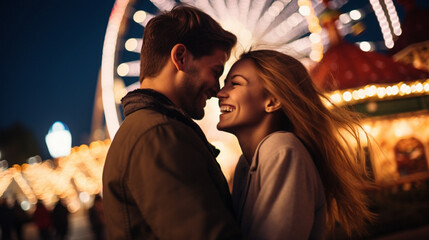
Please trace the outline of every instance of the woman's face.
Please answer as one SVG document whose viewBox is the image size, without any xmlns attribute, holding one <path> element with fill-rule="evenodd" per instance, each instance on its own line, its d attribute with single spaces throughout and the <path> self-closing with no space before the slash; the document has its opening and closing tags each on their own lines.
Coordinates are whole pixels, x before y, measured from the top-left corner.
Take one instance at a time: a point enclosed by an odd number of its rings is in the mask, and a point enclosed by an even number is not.
<svg viewBox="0 0 429 240">
<path fill-rule="evenodd" d="M 252 60 L 244 59 L 245 60 L 240 60 L 234 64 L 227 76 L 224 87 L 218 92 L 217 96 L 219 99 L 221 113 L 217 127 L 220 130 L 236 134 L 242 131 L 253 130 L 257 128 L 266 114 L 265 109 L 265 105 L 268 100 L 268 95 L 265 91 L 258 77 L 256 68 Z"/>
</svg>

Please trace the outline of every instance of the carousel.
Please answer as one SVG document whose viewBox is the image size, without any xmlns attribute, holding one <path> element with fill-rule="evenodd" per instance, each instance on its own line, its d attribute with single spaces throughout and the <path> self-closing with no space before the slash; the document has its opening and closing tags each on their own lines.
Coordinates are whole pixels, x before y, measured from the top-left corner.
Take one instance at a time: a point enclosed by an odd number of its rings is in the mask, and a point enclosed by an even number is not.
<svg viewBox="0 0 429 240">
<path fill-rule="evenodd" d="M 339 13 L 328 9 L 321 17 L 321 22 L 329 34 L 330 44 L 322 60 L 309 71 L 316 85 L 327 92 L 332 102 L 338 105 L 351 108 L 363 114 L 363 127 L 370 135 L 372 141 L 370 159 L 368 166 L 372 170 L 375 181 L 382 185 L 395 185 L 403 183 L 410 183 L 429 179 L 428 163 L 429 163 L 429 77 L 427 62 L 428 58 L 422 54 L 427 53 L 428 41 L 418 43 L 397 53 L 394 57 L 375 52 L 365 52 L 356 45 L 345 41 L 339 34 L 335 24 Z M 426 52 L 419 50 L 422 46 L 426 46 Z M 419 65 L 419 69 L 409 63 L 413 62 Z M 398 39 L 407 38 L 409 34 L 405 34 Z M 409 29 L 405 24 L 404 29 Z"/>
</svg>

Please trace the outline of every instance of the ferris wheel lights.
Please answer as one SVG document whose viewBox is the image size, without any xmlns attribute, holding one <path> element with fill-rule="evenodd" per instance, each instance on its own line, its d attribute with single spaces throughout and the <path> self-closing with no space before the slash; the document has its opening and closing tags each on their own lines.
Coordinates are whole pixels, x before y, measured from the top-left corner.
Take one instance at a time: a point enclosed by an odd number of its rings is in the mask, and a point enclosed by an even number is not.
<svg viewBox="0 0 429 240">
<path fill-rule="evenodd" d="M 131 52 L 140 52 L 142 44 L 142 39 L 130 38 L 125 42 L 125 46 L 126 50 L 130 51 Z"/>
<path fill-rule="evenodd" d="M 310 6 L 305 5 L 300 7 L 299 8 L 298 10 L 299 12 L 302 16 L 309 16 L 311 12 L 310 8 L 308 7 Z"/>
<path fill-rule="evenodd" d="M 142 10 L 138 10 L 140 11 L 135 12 L 133 16 L 133 20 L 138 23 L 141 23 L 146 19 L 147 15 L 145 11 Z"/>
<path fill-rule="evenodd" d="M 394 6 L 391 0 L 369 0 L 374 11 L 380 26 L 384 41 L 387 48 L 392 48 L 394 45 L 392 33 L 398 36 L 403 32 L 401 30 L 398 16 Z M 379 3 L 383 1 L 386 8 L 384 11 L 382 4 Z"/>
<path fill-rule="evenodd" d="M 273 17 L 277 17 L 283 9 L 284 8 L 284 4 L 283 3 L 279 1 L 275 1 L 270 7 L 268 10 L 268 14 L 269 14 Z"/>
<path fill-rule="evenodd" d="M 397 13 L 396 9 L 392 1 L 393 0 L 385 0 L 385 3 L 387 10 L 389 16 L 392 24 L 393 32 L 396 36 L 402 35 L 401 34 L 402 32 L 399 19 Z"/>
<path fill-rule="evenodd" d="M 371 51 L 373 46 L 372 45 L 372 44 L 366 41 L 362 41 L 364 42 L 360 42 L 359 45 L 359 46 L 361 50 L 366 52 Z"/>
<path fill-rule="evenodd" d="M 318 62 L 322 59 L 322 55 L 321 52 L 317 51 L 311 51 L 309 55 L 310 59 L 314 61 Z"/>
<path fill-rule="evenodd" d="M 118 66 L 116 70 L 118 75 L 122 77 L 128 76 L 129 77 L 135 77 L 139 76 L 140 72 L 140 64 L 139 60 L 135 60 L 130 62 L 122 63 Z"/>
<path fill-rule="evenodd" d="M 152 3 L 158 8 L 163 11 L 168 11 L 172 9 L 176 4 L 177 3 L 173 0 L 151 0 Z"/>
<path fill-rule="evenodd" d="M 119 76 L 123 77 L 128 75 L 129 71 L 129 67 L 127 63 L 123 63 L 119 65 L 117 69 L 117 72 Z"/>
<path fill-rule="evenodd" d="M 385 43 L 386 47 L 390 49 L 393 48 L 394 44 L 393 40 L 389 40 L 385 41 Z"/>
<path fill-rule="evenodd" d="M 339 19 L 341 23 L 345 24 L 349 24 L 347 23 L 351 22 L 351 19 L 349 15 L 350 14 L 344 13 L 340 15 L 339 14 Z"/>
<path fill-rule="evenodd" d="M 133 20 L 137 23 L 138 23 L 143 26 L 146 26 L 147 22 L 155 16 L 147 12 L 142 10 L 137 10 L 133 15 Z"/>
<path fill-rule="evenodd" d="M 356 21 L 357 20 L 361 19 L 362 17 L 362 15 L 360 11 L 358 10 L 352 10 L 349 14 L 351 19 Z"/>
<path fill-rule="evenodd" d="M 310 39 L 311 43 L 320 43 L 321 41 L 321 39 L 320 34 L 316 33 L 311 33 L 309 36 L 309 41 Z"/>
<path fill-rule="evenodd" d="M 301 15 L 297 13 L 293 13 L 286 21 L 286 22 L 290 27 L 294 27 L 298 25 L 302 20 L 303 22 L 303 18 L 302 15 Z"/>
</svg>

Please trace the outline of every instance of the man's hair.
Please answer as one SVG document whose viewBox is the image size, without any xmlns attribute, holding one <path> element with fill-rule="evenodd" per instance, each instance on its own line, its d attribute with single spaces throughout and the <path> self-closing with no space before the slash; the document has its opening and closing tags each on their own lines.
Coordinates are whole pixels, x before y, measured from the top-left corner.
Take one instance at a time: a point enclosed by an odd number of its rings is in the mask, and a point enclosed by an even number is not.
<svg viewBox="0 0 429 240">
<path fill-rule="evenodd" d="M 238 40 L 235 35 L 225 30 L 211 17 L 197 8 L 182 5 L 174 8 L 171 11 L 163 13 L 155 17 L 148 22 L 145 28 L 143 36 L 143 43 L 141 51 L 140 82 L 146 77 L 156 77 L 160 72 L 166 63 L 170 55 L 171 49 L 177 44 L 182 44 L 189 50 L 193 57 L 197 59 L 203 56 L 211 55 L 215 50 L 220 49 L 226 51 L 228 55 Z"/>
</svg>

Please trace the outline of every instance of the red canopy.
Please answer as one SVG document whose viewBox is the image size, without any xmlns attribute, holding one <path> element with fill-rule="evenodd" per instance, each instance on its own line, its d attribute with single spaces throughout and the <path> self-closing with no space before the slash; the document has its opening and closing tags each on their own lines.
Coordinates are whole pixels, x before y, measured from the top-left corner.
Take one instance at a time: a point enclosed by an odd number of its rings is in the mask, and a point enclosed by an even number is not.
<svg viewBox="0 0 429 240">
<path fill-rule="evenodd" d="M 410 81 L 429 77 L 429 73 L 405 64 L 396 62 L 388 56 L 377 52 L 363 52 L 357 45 L 341 40 L 327 50 L 321 62 L 312 69 L 310 73 L 316 85 L 324 90 L 330 91 L 360 87 L 371 84 L 397 83 L 403 81 Z"/>
</svg>

